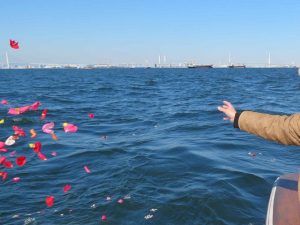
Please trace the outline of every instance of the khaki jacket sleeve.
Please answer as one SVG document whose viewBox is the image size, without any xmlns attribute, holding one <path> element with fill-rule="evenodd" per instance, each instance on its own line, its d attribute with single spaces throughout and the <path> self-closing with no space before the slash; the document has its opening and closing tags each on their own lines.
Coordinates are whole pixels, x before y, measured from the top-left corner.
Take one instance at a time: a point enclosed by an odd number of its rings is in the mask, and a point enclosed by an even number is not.
<svg viewBox="0 0 300 225">
<path fill-rule="evenodd" d="M 265 139 L 278 142 L 285 145 L 300 145 L 300 114 L 295 114 L 290 116 L 282 115 L 284 116 L 276 115 L 271 115 L 267 114 L 248 111 L 243 111 L 239 116 L 238 121 L 238 125 L 240 129 L 249 133 L 254 134 Z"/>
</svg>

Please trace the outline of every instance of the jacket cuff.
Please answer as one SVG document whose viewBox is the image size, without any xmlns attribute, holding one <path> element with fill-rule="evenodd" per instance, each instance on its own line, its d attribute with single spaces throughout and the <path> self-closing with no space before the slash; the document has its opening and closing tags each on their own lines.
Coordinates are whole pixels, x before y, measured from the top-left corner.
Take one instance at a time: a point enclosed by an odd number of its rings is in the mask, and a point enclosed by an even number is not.
<svg viewBox="0 0 300 225">
<path fill-rule="evenodd" d="M 239 123 L 238 125 L 239 118 L 243 111 L 239 112 L 238 111 L 235 115 L 233 124 L 234 128 L 239 128 Z"/>
</svg>

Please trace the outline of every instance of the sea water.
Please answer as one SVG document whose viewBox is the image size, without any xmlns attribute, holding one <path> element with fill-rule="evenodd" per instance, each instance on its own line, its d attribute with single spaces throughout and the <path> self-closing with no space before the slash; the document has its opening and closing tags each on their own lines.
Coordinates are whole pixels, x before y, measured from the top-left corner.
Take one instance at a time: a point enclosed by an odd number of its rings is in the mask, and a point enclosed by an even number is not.
<svg viewBox="0 0 300 225">
<path fill-rule="evenodd" d="M 270 142 L 233 128 L 229 122 L 223 120 L 223 115 L 216 110 L 223 100 L 228 100 L 239 110 L 251 110 L 275 114 L 286 114 L 295 113 L 300 110 L 300 81 L 296 69 L 149 69 L 50 70 L 0 70 L 0 100 L 6 99 L 10 105 L 0 105 L 0 119 L 4 119 L 6 123 L 0 125 L 0 142 L 4 140 L 13 133 L 12 126 L 17 125 L 25 130 L 27 136 L 21 138 L 3 154 L 14 164 L 14 168 L 8 169 L 1 166 L 0 171 L 8 172 L 8 178 L 4 181 L 0 180 L 0 224 L 105 224 L 140 225 L 144 224 L 175 225 L 224 224 L 228 225 L 243 224 L 264 224 L 269 196 L 274 180 L 282 174 L 298 172 L 300 161 L 299 147 L 289 147 Z M 11 116 L 7 114 L 8 108 L 32 104 L 35 100 L 42 102 L 38 111 L 30 111 L 20 116 Z M 49 160 L 41 161 L 27 145 L 38 141 L 42 142 L 42 151 Z M 48 122 L 54 122 L 57 141 L 53 140 L 50 135 L 42 132 L 41 127 Z M 73 123 L 79 127 L 77 133 L 64 133 L 62 126 L 63 122 Z M 15 166 L 15 158 L 22 155 L 27 156 L 27 164 L 22 167 Z M 54 206 L 48 208 L 45 203 L 46 196 L 55 196 Z M 40 119 L 41 112 L 45 107 L 49 110 L 45 120 Z M 29 129 L 35 129 L 38 135 L 34 140 L 30 136 Z M 67 184 L 71 185 L 71 190 L 64 194 L 63 187 Z M 12 177 L 20 177 L 19 183 L 12 182 Z M 86 173 L 83 166 L 87 166 L 92 173 Z M 12 151 L 16 151 L 16 155 L 8 156 Z M 106 216 L 106 221 L 101 221 L 101 216 Z M 94 118 L 89 118 L 89 113 L 94 114 Z"/>
</svg>

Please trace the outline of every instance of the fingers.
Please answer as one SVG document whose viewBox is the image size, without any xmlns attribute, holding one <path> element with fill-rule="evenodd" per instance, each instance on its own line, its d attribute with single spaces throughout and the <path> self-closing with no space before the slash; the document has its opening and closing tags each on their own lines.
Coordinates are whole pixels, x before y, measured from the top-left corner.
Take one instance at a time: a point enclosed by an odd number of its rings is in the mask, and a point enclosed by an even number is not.
<svg viewBox="0 0 300 225">
<path fill-rule="evenodd" d="M 232 104 L 231 103 L 227 101 L 223 101 L 224 105 L 229 108 L 234 108 Z"/>
</svg>

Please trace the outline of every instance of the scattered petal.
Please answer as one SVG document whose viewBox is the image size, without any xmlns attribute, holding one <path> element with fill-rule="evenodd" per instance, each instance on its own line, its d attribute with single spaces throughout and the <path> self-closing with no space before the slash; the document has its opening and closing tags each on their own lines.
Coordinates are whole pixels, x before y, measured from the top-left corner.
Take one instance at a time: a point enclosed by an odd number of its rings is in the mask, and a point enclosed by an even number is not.
<svg viewBox="0 0 300 225">
<path fill-rule="evenodd" d="M 254 152 L 250 152 L 247 154 L 253 157 L 257 156 L 256 155 L 256 153 Z"/>
<path fill-rule="evenodd" d="M 0 152 L 7 152 L 8 150 L 4 148 L 2 148 L 1 150 L 0 148 Z"/>
<path fill-rule="evenodd" d="M 46 159 L 47 161 L 47 157 L 41 152 L 37 152 L 37 154 L 40 159 L 45 161 Z"/>
<path fill-rule="evenodd" d="M 0 163 L 1 165 L 4 161 L 5 163 L 6 157 L 5 156 L 0 156 Z"/>
<path fill-rule="evenodd" d="M 102 221 L 106 221 L 107 220 L 107 216 L 106 215 L 102 215 L 101 218 Z"/>
<path fill-rule="evenodd" d="M 151 214 L 149 214 L 144 217 L 146 220 L 153 218 L 152 217 L 154 216 Z"/>
<path fill-rule="evenodd" d="M 35 111 L 38 110 L 39 106 L 40 106 L 40 102 L 36 102 L 32 104 L 30 108 Z"/>
<path fill-rule="evenodd" d="M 154 208 L 149 210 L 152 212 L 156 212 L 158 210 Z"/>
<path fill-rule="evenodd" d="M 11 180 L 14 182 L 19 182 L 21 178 L 19 177 L 15 177 Z"/>
<path fill-rule="evenodd" d="M 8 101 L 7 100 L 3 100 L 2 99 L 1 104 L 6 105 L 8 104 Z"/>
<path fill-rule="evenodd" d="M 88 166 L 84 166 L 84 168 L 86 172 L 87 173 L 91 173 L 90 168 L 89 170 Z"/>
<path fill-rule="evenodd" d="M 8 173 L 6 172 L 1 172 L 0 170 L 0 176 L 2 176 L 2 180 L 5 181 L 7 179 L 8 175 Z"/>
<path fill-rule="evenodd" d="M 0 122 L 0 124 L 4 124 L 5 120 L 3 119 L 1 119 Z"/>
<path fill-rule="evenodd" d="M 107 196 L 106 199 L 106 201 L 111 201 L 111 197 L 109 196 Z"/>
<path fill-rule="evenodd" d="M 119 199 L 117 202 L 120 204 L 123 204 L 124 202 L 124 200 L 123 199 Z"/>
<path fill-rule="evenodd" d="M 50 207 L 52 207 L 54 203 L 54 196 L 47 196 L 45 201 L 47 206 Z"/>
<path fill-rule="evenodd" d="M 9 168 L 13 168 L 13 166 L 12 162 L 8 161 L 10 160 L 5 160 L 2 164 L 5 166 L 3 167 Z"/>
<path fill-rule="evenodd" d="M 51 151 L 51 155 L 54 157 L 58 155 L 57 154 L 54 150 L 52 153 Z"/>
<path fill-rule="evenodd" d="M 9 155 L 10 157 L 14 157 L 16 155 L 16 151 L 12 151 Z"/>
<path fill-rule="evenodd" d="M 68 132 L 72 133 L 77 132 L 78 128 L 78 127 L 73 124 L 67 123 L 63 123 L 63 127 L 65 132 L 68 133 Z"/>
<path fill-rule="evenodd" d="M 9 136 L 5 142 L 5 145 L 10 146 L 14 144 L 15 144 L 15 140 L 14 136 L 10 136 L 10 138 Z"/>
<path fill-rule="evenodd" d="M 131 199 L 131 196 L 130 195 L 126 195 L 126 197 L 125 195 L 123 199 L 127 200 L 125 199 Z"/>
<path fill-rule="evenodd" d="M 58 138 L 54 132 L 51 134 L 53 140 L 57 141 L 58 139 Z"/>
<path fill-rule="evenodd" d="M 25 156 L 21 156 L 16 159 L 16 164 L 21 167 L 25 165 L 26 163 L 26 157 Z"/>
<path fill-rule="evenodd" d="M 92 204 L 91 207 L 92 208 L 96 208 L 96 204 Z"/>
<path fill-rule="evenodd" d="M 63 190 L 65 193 L 69 191 L 71 189 L 71 185 L 68 184 L 64 186 Z"/>
<path fill-rule="evenodd" d="M 48 109 L 44 109 L 42 112 L 41 116 L 40 117 L 41 120 L 44 120 L 46 118 L 48 111 Z"/>
<path fill-rule="evenodd" d="M 37 134 L 35 130 L 33 129 L 30 130 L 31 138 L 36 138 Z"/>
<path fill-rule="evenodd" d="M 89 118 L 93 119 L 94 118 L 94 114 L 92 113 L 90 113 L 88 114 Z"/>
<path fill-rule="evenodd" d="M 48 123 L 47 123 L 43 125 L 42 130 L 44 133 L 51 134 L 55 131 L 51 130 L 54 128 L 55 124 L 52 122 Z"/>
<path fill-rule="evenodd" d="M 14 125 L 12 128 L 13 129 L 15 133 L 14 134 L 18 136 L 25 136 L 25 133 L 23 129 L 19 127 Z"/>
</svg>

